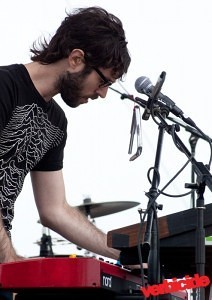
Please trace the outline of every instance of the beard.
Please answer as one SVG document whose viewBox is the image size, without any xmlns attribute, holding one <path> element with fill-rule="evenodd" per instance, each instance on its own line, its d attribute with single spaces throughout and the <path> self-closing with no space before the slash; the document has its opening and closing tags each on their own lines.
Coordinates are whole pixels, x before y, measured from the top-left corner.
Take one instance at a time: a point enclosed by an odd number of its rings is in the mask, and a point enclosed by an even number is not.
<svg viewBox="0 0 212 300">
<path fill-rule="evenodd" d="M 80 105 L 81 104 L 80 99 L 81 98 L 82 98 L 81 92 L 83 89 L 84 80 L 90 73 L 92 69 L 88 67 L 84 66 L 86 67 L 82 71 L 75 73 L 71 73 L 68 71 L 63 75 L 60 77 L 57 84 L 61 97 L 66 104 L 71 107 L 74 108 Z"/>
</svg>

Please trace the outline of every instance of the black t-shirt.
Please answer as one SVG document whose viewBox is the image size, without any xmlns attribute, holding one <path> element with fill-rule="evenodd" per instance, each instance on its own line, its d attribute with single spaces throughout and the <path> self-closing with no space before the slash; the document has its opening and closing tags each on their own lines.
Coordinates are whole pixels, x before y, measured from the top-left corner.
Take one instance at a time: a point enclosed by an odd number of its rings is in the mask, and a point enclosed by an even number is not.
<svg viewBox="0 0 212 300">
<path fill-rule="evenodd" d="M 24 65 L 20 64 L 0 67 L 0 204 L 4 226 L 8 232 L 11 228 L 11 224 L 14 214 L 14 204 L 16 199 L 21 191 L 25 177 L 29 171 L 33 170 L 46 171 L 53 171 L 62 169 L 63 165 L 63 156 L 67 135 L 67 120 L 64 112 L 60 106 L 52 99 L 50 102 L 46 102 L 37 91 Z"/>
</svg>

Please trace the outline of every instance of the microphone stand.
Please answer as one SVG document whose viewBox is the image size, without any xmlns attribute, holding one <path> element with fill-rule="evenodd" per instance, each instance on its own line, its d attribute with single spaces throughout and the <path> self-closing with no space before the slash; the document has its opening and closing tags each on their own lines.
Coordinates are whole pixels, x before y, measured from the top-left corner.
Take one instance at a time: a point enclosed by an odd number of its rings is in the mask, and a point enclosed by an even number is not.
<svg viewBox="0 0 212 300">
<path fill-rule="evenodd" d="M 204 212 L 205 208 L 204 203 L 204 197 L 205 185 L 212 191 L 212 176 L 207 167 L 202 162 L 198 162 L 186 147 L 175 131 L 175 145 L 190 159 L 192 166 L 192 171 L 196 176 L 196 184 L 185 184 L 185 186 L 196 190 L 198 196 L 196 202 L 197 217 L 196 215 L 197 223 L 196 233 L 195 256 L 196 270 L 200 277 L 205 275 L 205 240 L 204 217 Z M 149 206 L 150 208 L 148 212 L 147 229 L 145 234 L 146 240 L 146 249 L 150 251 L 148 258 L 150 263 L 148 269 L 149 273 L 150 283 L 157 283 L 160 279 L 159 253 L 159 250 L 157 228 L 156 210 L 158 207 L 157 203 L 153 201 L 157 195 L 158 178 L 157 178 L 155 168 L 151 187 L 147 194 L 152 202 L 149 201 Z M 155 162 L 155 167 L 159 167 L 160 157 L 164 132 L 166 131 L 171 135 L 170 125 L 168 125 L 163 116 L 155 110 L 155 113 L 160 120 L 158 143 Z M 144 108 L 146 107 L 145 103 L 146 101 L 136 97 L 135 98 L 131 95 L 123 94 L 112 88 L 111 89 L 122 95 L 121 99 L 127 98 L 135 102 Z M 198 300 L 205 300 L 205 290 L 203 286 L 197 289 L 198 291 Z M 194 128 L 186 126 L 186 130 Z M 155 246 L 150 248 L 150 243 Z M 194 129 L 197 135 L 200 133 Z"/>
<path fill-rule="evenodd" d="M 160 272 L 160 252 L 159 239 L 157 221 L 157 209 L 161 209 L 162 207 L 158 205 L 155 200 L 158 194 L 158 187 L 159 183 L 158 172 L 160 164 L 160 161 L 162 150 L 163 139 L 165 131 L 164 127 L 160 123 L 159 127 L 159 131 L 158 138 L 154 168 L 153 176 L 151 186 L 148 193 L 146 193 L 147 197 L 149 198 L 149 202 L 147 206 L 147 220 L 145 233 L 144 237 L 143 250 L 148 252 L 148 282 L 150 285 L 157 284 L 161 283 Z M 161 113 L 156 112 L 157 117 Z M 158 299 L 158 297 L 152 297 L 152 299 Z"/>
<path fill-rule="evenodd" d="M 178 147 L 190 160 L 192 164 L 193 170 L 196 175 L 197 179 L 197 184 L 185 184 L 185 187 L 196 189 L 196 194 L 197 192 L 198 197 L 196 201 L 197 205 L 196 204 L 197 216 L 196 215 L 197 222 L 196 235 L 195 254 L 196 270 L 200 277 L 205 275 L 205 240 L 204 217 L 204 212 L 205 208 L 204 203 L 204 197 L 205 185 L 212 191 L 212 176 L 209 171 L 207 167 L 201 162 L 196 161 L 196 160 L 185 146 L 182 141 L 179 137 L 175 131 L 175 140 Z M 197 288 L 198 292 L 198 300 L 205 300 L 205 291 L 204 287 L 199 287 L 201 288 Z M 166 131 L 170 134 L 169 125 L 161 118 L 161 120 L 164 124 Z"/>
<path fill-rule="evenodd" d="M 195 256 L 196 270 L 200 277 L 205 275 L 205 240 L 204 217 L 204 212 L 205 208 L 204 203 L 204 196 L 205 186 L 207 185 L 212 192 L 212 176 L 205 165 L 201 162 L 197 162 L 194 157 L 196 144 L 198 139 L 197 135 L 190 138 L 191 149 L 192 153 L 187 149 L 175 131 L 175 140 L 183 153 L 191 160 L 192 168 L 192 178 L 194 181 L 196 173 L 196 177 L 197 183 L 186 184 L 185 187 L 195 189 L 197 194 L 196 205 L 197 214 L 196 217 L 197 228 L 196 229 Z M 151 243 L 152 249 L 149 246 L 148 269 L 148 278 L 149 284 L 160 283 L 160 277 L 159 246 L 157 233 L 156 212 L 157 204 L 154 200 L 148 214 L 145 236 L 146 239 L 143 245 L 143 250 L 147 249 L 146 245 Z M 156 111 L 155 115 L 159 118 L 161 122 L 159 130 L 159 134 L 157 152 L 156 156 L 154 173 L 152 182 L 152 186 L 148 194 L 150 200 L 155 198 L 157 195 L 157 175 L 155 171 L 159 166 L 159 161 L 161 150 L 161 145 L 165 129 L 170 135 L 170 126 L 166 122 L 163 116 Z M 205 300 L 205 287 L 199 287 L 194 292 L 194 299 Z M 150 299 L 157 299 L 157 297 L 153 297 Z"/>
<path fill-rule="evenodd" d="M 204 185 L 201 192 L 201 186 L 198 190 L 198 186 L 194 184 L 195 182 L 195 169 L 192 163 L 191 170 L 191 184 L 186 186 L 193 189 L 191 196 L 191 207 L 197 209 L 197 226 L 196 237 L 195 254 L 196 270 L 203 274 L 204 274 L 205 256 L 205 240 L 204 221 L 204 199 L 202 193 L 204 190 Z M 185 128 L 185 130 L 191 133 L 189 140 L 190 145 L 191 149 L 191 153 L 192 157 L 195 157 L 195 151 L 197 142 L 199 138 L 207 141 L 212 139 L 207 136 L 203 136 L 194 128 L 189 126 L 180 120 L 175 119 L 170 117 L 166 117 L 170 120 Z M 194 300 L 198 299 L 198 289 L 194 288 L 192 295 Z M 197 189 L 197 193 L 199 196 L 197 199 L 195 205 L 195 188 Z M 199 296 L 204 297 L 204 291 L 200 291 Z"/>
<path fill-rule="evenodd" d="M 143 251 L 147 254 L 148 260 L 148 283 L 151 285 L 158 284 L 161 282 L 160 273 L 160 250 L 158 229 L 157 214 L 157 209 L 160 208 L 162 209 L 162 206 L 159 206 L 155 200 L 157 198 L 159 181 L 158 172 L 160 164 L 160 160 L 162 149 L 163 138 L 165 133 L 164 126 L 159 125 L 159 132 L 156 153 L 153 176 L 151 187 L 146 195 L 149 199 L 147 210 L 147 219 L 145 232 L 144 237 L 144 242 L 142 246 Z M 148 102 L 144 101 L 141 99 L 137 99 L 130 95 L 121 94 L 121 99 L 128 98 L 144 107 L 146 111 L 143 115 L 144 120 L 148 120 L 151 113 L 151 108 L 159 95 L 160 91 L 165 79 L 166 73 L 162 72 L 158 79 L 157 83 L 152 92 Z M 160 115 L 160 110 L 154 110 L 155 115 Z M 164 118 L 168 112 L 166 108 L 163 111 Z M 151 296 L 150 299 L 159 299 L 158 296 Z M 113 90 L 119 93 L 116 89 L 110 88 Z M 149 104 L 148 113 L 147 112 L 147 107 Z"/>
</svg>

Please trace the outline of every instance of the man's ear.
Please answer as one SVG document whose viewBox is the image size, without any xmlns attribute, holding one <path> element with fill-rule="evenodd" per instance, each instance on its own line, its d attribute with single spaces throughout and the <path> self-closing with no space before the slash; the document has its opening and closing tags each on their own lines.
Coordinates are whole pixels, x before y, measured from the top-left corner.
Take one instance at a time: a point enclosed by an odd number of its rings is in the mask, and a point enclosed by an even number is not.
<svg viewBox="0 0 212 300">
<path fill-rule="evenodd" d="M 71 53 L 69 55 L 68 59 L 70 67 L 74 69 L 80 67 L 82 65 L 84 65 L 84 51 L 80 49 L 73 49 Z"/>
</svg>

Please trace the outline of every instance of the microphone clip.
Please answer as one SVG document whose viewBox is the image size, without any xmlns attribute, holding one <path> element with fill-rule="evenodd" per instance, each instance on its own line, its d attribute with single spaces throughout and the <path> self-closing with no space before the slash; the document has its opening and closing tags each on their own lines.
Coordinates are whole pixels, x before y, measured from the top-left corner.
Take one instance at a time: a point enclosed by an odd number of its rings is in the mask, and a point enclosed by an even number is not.
<svg viewBox="0 0 212 300">
<path fill-rule="evenodd" d="M 135 154 L 130 158 L 130 161 L 132 161 L 139 157 L 141 155 L 142 151 L 142 143 L 141 124 L 141 117 L 140 110 L 139 106 L 135 105 L 133 109 L 133 114 L 130 133 L 131 133 L 130 141 L 129 145 L 128 154 L 131 154 L 132 152 L 134 137 L 136 133 L 137 137 L 137 150 Z"/>
<path fill-rule="evenodd" d="M 152 115 L 155 107 L 156 107 L 157 102 L 159 97 L 162 86 L 165 80 L 166 74 L 167 73 L 163 71 L 160 75 L 155 86 L 154 85 L 153 89 L 150 94 L 144 112 L 142 116 L 142 119 L 147 120 L 149 119 L 150 115 Z"/>
</svg>

